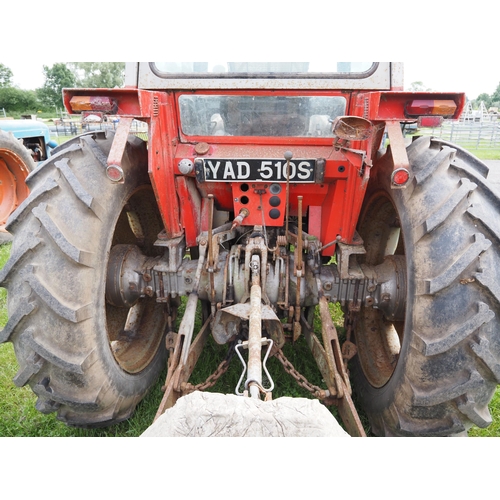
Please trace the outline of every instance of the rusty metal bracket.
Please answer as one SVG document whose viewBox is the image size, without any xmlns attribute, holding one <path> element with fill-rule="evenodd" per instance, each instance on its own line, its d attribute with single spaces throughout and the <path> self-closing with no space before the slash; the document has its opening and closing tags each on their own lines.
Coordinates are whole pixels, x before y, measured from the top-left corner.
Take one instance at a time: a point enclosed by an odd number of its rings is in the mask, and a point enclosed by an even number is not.
<svg viewBox="0 0 500 500">
<path fill-rule="evenodd" d="M 175 343 L 171 359 L 169 357 L 168 371 L 165 384 L 165 392 L 156 415 L 155 420 L 167 409 L 173 406 L 178 398 L 182 395 L 180 387 L 183 382 L 187 382 L 197 360 L 206 341 L 208 335 L 209 327 L 212 317 L 208 318 L 194 342 L 192 342 L 195 318 L 196 308 L 198 301 L 198 288 L 207 250 L 207 241 L 203 239 L 199 245 L 199 258 L 193 286 L 193 290 L 189 296 L 186 306 L 183 318 L 179 327 L 179 331 L 175 339 Z"/>
<path fill-rule="evenodd" d="M 359 255 L 363 255 L 367 252 L 364 247 L 363 241 L 356 231 L 353 240 L 353 244 L 347 244 L 337 240 L 338 262 L 338 269 L 341 280 L 352 279 L 363 279 L 364 275 L 355 257 L 351 259 L 351 256 Z"/>
<path fill-rule="evenodd" d="M 411 178 L 411 172 L 406 148 L 400 122 L 396 121 L 388 121 L 386 125 L 390 146 L 390 150 L 393 161 L 393 170 L 391 178 L 391 188 L 396 189 L 402 189 L 406 188 Z M 394 182 L 394 177 L 397 172 L 406 172 L 408 175 L 407 181 L 401 185 Z"/>
<path fill-rule="evenodd" d="M 123 156 L 127 142 L 128 136 L 129 135 L 133 119 L 132 117 L 121 117 L 115 133 L 112 145 L 107 160 L 107 171 L 111 168 L 117 169 L 123 173 L 121 166 Z M 119 181 L 123 182 L 123 176 Z"/>
<path fill-rule="evenodd" d="M 330 393 L 329 400 L 337 406 L 344 425 L 351 436 L 366 436 L 358 414 L 351 397 L 352 391 L 347 370 L 344 363 L 343 356 L 338 335 L 331 316 L 327 298 L 323 294 L 321 282 L 318 278 L 319 307 L 322 329 L 323 344 L 318 339 L 305 317 L 301 314 L 301 322 L 304 335 Z"/>
<path fill-rule="evenodd" d="M 343 398 L 339 398 L 335 403 L 339 411 L 342 420 L 349 434 L 353 437 L 366 437 L 366 433 L 364 429 L 351 397 L 347 390 L 345 390 Z"/>
<path fill-rule="evenodd" d="M 155 421 L 168 409 L 174 406 L 175 403 L 183 394 L 182 390 L 183 384 L 187 383 L 192 373 L 207 340 L 210 330 L 210 323 L 211 317 L 209 317 L 196 337 L 189 348 L 187 357 L 184 361 L 182 354 L 185 348 L 182 335 L 177 335 L 174 349 L 169 360 L 169 364 L 167 376 L 165 384 L 165 391 L 161 402 L 154 419 Z"/>
<path fill-rule="evenodd" d="M 303 315 L 301 315 L 301 321 L 302 331 L 313 356 L 327 386 L 330 396 L 335 397 L 343 397 L 343 390 L 340 373 L 338 371 L 332 356 L 329 356 L 318 337 L 314 333 L 312 327 L 308 324 Z"/>
<path fill-rule="evenodd" d="M 334 325 L 326 297 L 322 296 L 319 302 L 320 315 L 321 319 L 323 343 L 325 348 L 325 351 L 329 359 L 333 359 L 338 372 L 342 378 L 343 384 L 341 384 L 347 388 L 349 394 L 352 393 L 348 374 L 343 362 L 340 344 L 337 331 Z"/>
</svg>

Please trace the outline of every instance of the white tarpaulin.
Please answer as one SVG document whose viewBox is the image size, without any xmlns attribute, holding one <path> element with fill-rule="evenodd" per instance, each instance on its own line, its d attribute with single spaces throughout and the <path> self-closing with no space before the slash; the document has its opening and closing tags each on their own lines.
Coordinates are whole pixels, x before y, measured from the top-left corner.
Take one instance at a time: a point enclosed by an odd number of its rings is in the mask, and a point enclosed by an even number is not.
<svg viewBox="0 0 500 500">
<path fill-rule="evenodd" d="M 329 411 L 318 400 L 284 397 L 271 401 L 263 401 L 241 396 L 202 392 L 197 391 L 181 398 L 143 433 L 141 437 L 349 437 Z"/>
</svg>

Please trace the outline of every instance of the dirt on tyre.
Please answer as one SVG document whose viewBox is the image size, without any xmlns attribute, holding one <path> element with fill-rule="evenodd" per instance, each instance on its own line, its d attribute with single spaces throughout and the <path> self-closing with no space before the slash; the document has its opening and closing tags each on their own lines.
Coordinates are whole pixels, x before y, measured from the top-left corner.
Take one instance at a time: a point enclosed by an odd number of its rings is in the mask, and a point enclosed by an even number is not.
<svg viewBox="0 0 500 500">
<path fill-rule="evenodd" d="M 488 167 L 458 146 L 423 136 L 408 146 L 408 155 L 414 177 L 408 189 L 390 189 L 392 163 L 388 153 L 374 166 L 358 229 L 366 247 L 365 264 L 378 265 L 387 260 L 406 269 L 406 283 L 400 282 L 397 291 L 406 302 L 406 308 L 399 317 L 388 318 L 379 310 L 365 306 L 355 317 L 355 336 L 358 352 L 355 361 L 355 388 L 360 403 L 369 417 L 374 435 L 384 436 L 437 436 L 464 435 L 471 426 L 485 427 L 492 423 L 488 405 L 500 380 L 500 222 L 500 200 L 487 182 Z"/>
<path fill-rule="evenodd" d="M 35 169 L 35 163 L 28 149 L 17 139 L 10 133 L 0 130 L 0 243 L 11 240 L 11 235 L 7 232 L 5 228 L 8 218 L 15 209 L 25 200 L 29 193 L 25 180 L 29 173 Z"/>
<path fill-rule="evenodd" d="M 137 246 L 147 256 L 155 257 L 162 254 L 154 244 L 163 226 L 147 171 L 147 152 L 145 142 L 135 137 L 129 137 L 122 163 L 124 183 L 113 184 L 105 175 L 106 161 L 113 137 L 99 132 L 83 136 L 55 154 L 27 179 L 31 192 L 9 221 L 8 229 L 14 236 L 11 255 L 1 274 L 2 285 L 8 290 L 8 323 L 0 334 L 0 341 L 13 343 L 19 366 L 14 382 L 19 386 L 29 385 L 37 396 L 36 408 L 43 413 L 57 412 L 57 418 L 69 425 L 87 427 L 110 425 L 129 418 L 137 405 L 157 379 L 165 360 L 164 336 L 166 323 L 163 305 L 146 296 L 129 305 L 121 304 L 115 305 L 106 300 L 106 286 L 109 256 L 114 247 Z"/>
</svg>

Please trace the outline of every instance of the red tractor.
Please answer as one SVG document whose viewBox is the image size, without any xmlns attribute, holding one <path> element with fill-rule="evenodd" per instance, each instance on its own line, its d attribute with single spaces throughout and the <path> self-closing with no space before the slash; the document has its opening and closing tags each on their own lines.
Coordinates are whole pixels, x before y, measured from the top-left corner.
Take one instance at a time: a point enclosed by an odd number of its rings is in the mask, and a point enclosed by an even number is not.
<svg viewBox="0 0 500 500">
<path fill-rule="evenodd" d="M 8 321 L 0 340 L 13 342 L 20 367 L 14 381 L 17 386 L 29 385 L 38 397 L 36 407 L 43 413 L 55 412 L 68 425 L 86 427 L 108 425 L 127 419 L 163 370 L 168 352 L 168 373 L 159 415 L 190 390 L 188 380 L 208 335 L 237 352 L 245 367 L 237 393 L 253 399 L 270 399 L 274 383 L 265 363 L 269 356 L 283 357 L 283 345 L 305 336 L 326 385 L 314 392 L 325 404 L 335 404 L 350 435 L 365 435 L 352 400 L 352 390 L 370 421 L 372 434 L 383 436 L 433 436 L 465 434 L 473 424 L 483 428 L 492 421 L 487 407 L 500 379 L 499 199 L 487 183 L 488 168 L 468 152 L 447 142 L 423 136 L 407 145 L 402 130 L 405 124 L 438 124 L 444 119 L 458 119 L 466 101 L 463 93 L 404 92 L 401 63 L 280 63 L 155 63 L 129 63 L 124 89 L 64 89 L 65 107 L 71 113 L 119 116 L 116 133 L 90 132 L 70 141 L 26 179 L 31 193 L 9 220 L 7 229 L 14 234 L 11 256 L 0 277 L 8 292 Z M 341 303 L 347 326 L 341 341 L 333 324 L 328 303 Z M 148 142 L 130 134 L 133 119 L 148 123 Z M 202 331 L 195 333 L 195 310 L 200 302 L 203 319 Z M 175 320 L 183 296 L 185 309 L 178 329 Z M 319 311 L 321 334 L 312 328 L 315 311 Z"/>
</svg>

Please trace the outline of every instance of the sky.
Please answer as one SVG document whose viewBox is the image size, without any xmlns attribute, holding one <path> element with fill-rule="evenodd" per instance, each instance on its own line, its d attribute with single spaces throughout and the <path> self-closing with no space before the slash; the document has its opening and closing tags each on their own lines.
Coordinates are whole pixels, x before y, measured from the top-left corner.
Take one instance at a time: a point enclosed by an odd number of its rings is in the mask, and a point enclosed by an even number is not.
<svg viewBox="0 0 500 500">
<path fill-rule="evenodd" d="M 482 93 L 492 94 L 500 83 L 500 64 L 486 61 L 488 59 L 477 59 L 472 62 L 451 62 L 446 59 L 431 61 L 409 59 L 404 61 L 405 89 L 413 82 L 420 81 L 427 87 L 435 91 L 452 91 L 465 92 L 468 98 L 472 100 Z M 43 66 L 52 66 L 56 61 L 37 62 L 33 61 L 28 63 L 24 60 L 3 61 L 0 54 L 0 61 L 7 65 L 13 72 L 13 83 L 23 89 L 35 89 L 43 86 L 44 82 Z"/>
<path fill-rule="evenodd" d="M 17 23 L 3 22 L 0 34 L 0 60 L 14 71 L 14 83 L 25 89 L 33 89 L 44 85 L 43 66 L 66 61 L 144 61 L 149 60 L 192 61 L 196 60 L 271 61 L 320 61 L 326 59 L 360 61 L 403 61 L 405 65 L 405 86 L 419 80 L 432 90 L 465 92 L 469 99 L 474 99 L 481 93 L 492 94 L 500 82 L 500 67 L 498 30 L 487 22 L 492 6 L 491 0 L 474 0 L 474 8 L 430 0 L 421 0 L 417 3 L 404 3 L 399 0 L 356 0 L 353 9 L 343 9 L 345 0 L 310 0 L 293 5 L 283 0 L 252 0 L 252 7 L 244 10 L 244 15 L 235 8 L 234 0 L 191 1 L 188 11 L 185 2 L 161 2 L 143 3 L 149 8 L 132 10 L 116 9 L 113 2 L 87 0 L 84 16 L 78 3 L 73 6 L 62 0 L 51 0 L 51 8 L 38 11 L 36 25 L 23 36 Z M 23 4 L 9 1 L 2 9 L 3 19 L 16 19 L 23 16 Z"/>
</svg>

